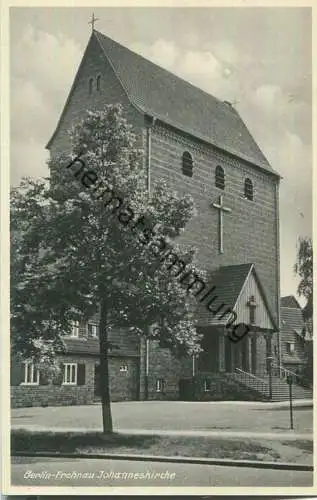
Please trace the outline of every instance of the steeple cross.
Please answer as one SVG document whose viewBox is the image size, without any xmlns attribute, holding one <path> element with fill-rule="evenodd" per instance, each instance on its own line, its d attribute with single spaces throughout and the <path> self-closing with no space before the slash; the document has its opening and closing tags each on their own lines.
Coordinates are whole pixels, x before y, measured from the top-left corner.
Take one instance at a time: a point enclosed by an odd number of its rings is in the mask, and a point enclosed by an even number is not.
<svg viewBox="0 0 317 500">
<path fill-rule="evenodd" d="M 227 213 L 231 212 L 231 208 L 224 207 L 223 202 L 223 196 L 221 195 L 220 194 L 218 203 L 213 203 L 212 206 L 217 209 L 219 210 L 219 252 L 223 254 L 223 213 L 227 212 Z"/>
<path fill-rule="evenodd" d="M 92 25 L 92 32 L 94 29 L 94 25 L 97 20 L 99 20 L 99 18 L 95 18 L 95 17 L 93 12 L 92 15 L 91 21 L 90 21 L 87 23 Z"/>
</svg>

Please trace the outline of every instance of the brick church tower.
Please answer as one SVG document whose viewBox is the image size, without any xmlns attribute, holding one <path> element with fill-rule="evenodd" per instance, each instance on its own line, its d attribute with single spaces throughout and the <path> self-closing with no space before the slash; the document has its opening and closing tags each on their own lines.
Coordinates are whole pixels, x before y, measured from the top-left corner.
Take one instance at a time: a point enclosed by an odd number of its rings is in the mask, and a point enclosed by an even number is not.
<svg viewBox="0 0 317 500">
<path fill-rule="evenodd" d="M 173 360 L 169 351 L 149 342 L 121 351 L 122 360 L 110 367 L 113 388 L 124 371 L 128 387 L 136 387 L 135 392 L 127 390 L 128 398 L 191 398 L 194 378 L 196 398 L 215 399 L 216 387 L 227 387 L 224 381 L 228 374 L 237 373 L 256 376 L 267 374 L 272 357 L 279 362 L 279 225 L 278 202 L 279 176 L 272 168 L 251 135 L 238 113 L 230 103 L 221 101 L 131 51 L 95 30 L 93 31 L 55 131 L 47 146 L 52 156 L 69 148 L 67 130 L 79 119 L 87 109 L 96 110 L 107 104 L 122 103 L 144 151 L 144 167 L 147 173 L 149 191 L 159 179 L 165 179 L 170 187 L 181 194 L 190 193 L 196 202 L 197 213 L 177 243 L 193 244 L 198 247 L 198 264 L 209 272 L 210 278 L 216 287 L 217 300 L 234 310 L 238 321 L 250 325 L 250 333 L 237 343 L 230 342 L 226 335 L 225 324 L 204 308 L 198 316 L 198 327 L 204 335 L 203 344 L 205 351 L 198 359 Z M 84 344 L 81 348 L 69 346 L 73 357 L 79 355 L 84 356 Z M 123 397 L 119 390 L 117 398 Z"/>
</svg>

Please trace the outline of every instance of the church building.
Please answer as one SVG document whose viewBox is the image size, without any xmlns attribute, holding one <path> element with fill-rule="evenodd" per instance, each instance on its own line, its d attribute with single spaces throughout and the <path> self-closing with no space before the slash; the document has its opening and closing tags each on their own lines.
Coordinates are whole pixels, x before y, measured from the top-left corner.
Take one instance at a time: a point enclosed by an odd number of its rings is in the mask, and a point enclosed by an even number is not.
<svg viewBox="0 0 317 500">
<path fill-rule="evenodd" d="M 181 194 L 192 194 L 198 212 L 177 242 L 198 247 L 198 265 L 208 272 L 217 290 L 218 301 L 231 308 L 237 315 L 236 322 L 250 325 L 250 331 L 240 342 L 233 342 L 227 337 L 224 321 L 214 316 L 204 307 L 199 311 L 197 328 L 203 335 L 202 345 L 204 352 L 197 358 L 174 359 L 168 349 L 161 348 L 154 342 L 130 338 L 120 328 L 114 332 L 112 341 L 120 347 L 110 352 L 111 400 L 166 399 L 192 399 L 205 400 L 228 399 L 260 399 L 267 396 L 260 387 L 272 366 L 278 367 L 280 363 L 279 313 L 279 175 L 271 166 L 236 110 L 229 102 L 220 100 L 135 53 L 97 31 L 93 30 L 55 131 L 47 145 L 51 157 L 70 149 L 67 131 L 86 111 L 102 109 L 106 104 L 121 103 L 143 149 L 149 190 L 161 179 L 166 180 L 170 188 Z M 62 380 L 41 382 L 39 374 L 26 364 L 14 387 L 14 405 L 23 407 L 27 393 L 30 404 L 88 404 L 98 397 L 99 366 L 98 361 L 98 325 L 93 320 L 87 324 L 73 324 L 73 335 L 65 339 L 68 353 L 61 356 L 64 371 Z"/>
</svg>

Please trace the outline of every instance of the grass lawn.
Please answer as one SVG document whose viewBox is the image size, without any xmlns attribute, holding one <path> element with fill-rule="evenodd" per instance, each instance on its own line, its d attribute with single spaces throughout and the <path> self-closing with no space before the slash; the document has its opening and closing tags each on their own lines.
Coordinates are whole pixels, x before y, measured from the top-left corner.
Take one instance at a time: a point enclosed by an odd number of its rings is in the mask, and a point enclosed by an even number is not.
<svg viewBox="0 0 317 500">
<path fill-rule="evenodd" d="M 129 435 L 116 433 L 105 435 L 99 432 L 67 432 L 63 433 L 27 431 L 20 429 L 11 431 L 11 452 L 13 456 L 17 452 L 28 452 L 42 451 L 56 453 L 60 452 L 103 453 L 149 455 L 221 458 L 244 460 L 292 461 L 296 455 L 291 456 L 290 450 L 297 452 L 296 443 L 289 442 L 285 448 L 289 452 L 284 456 L 282 443 L 277 443 L 251 439 L 233 439 L 208 437 Z"/>
<path fill-rule="evenodd" d="M 298 449 L 303 451 L 307 453 L 313 453 L 313 441 L 307 440 L 300 440 L 296 441 L 282 441 L 282 445 L 295 447 Z"/>
</svg>

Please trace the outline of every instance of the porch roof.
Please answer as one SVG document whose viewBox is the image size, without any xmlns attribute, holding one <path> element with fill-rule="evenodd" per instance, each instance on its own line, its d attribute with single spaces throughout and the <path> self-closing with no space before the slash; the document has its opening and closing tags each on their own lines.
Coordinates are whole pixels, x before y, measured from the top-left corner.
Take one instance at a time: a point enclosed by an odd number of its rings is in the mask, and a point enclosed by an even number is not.
<svg viewBox="0 0 317 500">
<path fill-rule="evenodd" d="M 211 284 L 209 290 L 214 285 L 214 291 L 200 305 L 197 312 L 197 324 L 201 326 L 217 325 L 224 326 L 229 319 L 228 315 L 221 319 L 220 318 L 226 309 L 230 309 L 238 314 L 239 300 L 251 275 L 253 276 L 265 310 L 270 320 L 271 328 L 259 328 L 262 329 L 272 330 L 276 331 L 278 327 L 266 296 L 265 291 L 256 272 L 255 267 L 253 263 L 247 263 L 238 265 L 222 266 L 211 275 Z M 210 307 L 214 312 L 223 305 L 218 314 L 213 314 L 207 307 L 208 301 L 216 296 Z M 256 323 L 252 328 L 257 327 Z M 237 320 L 236 323 L 241 322 Z"/>
</svg>

